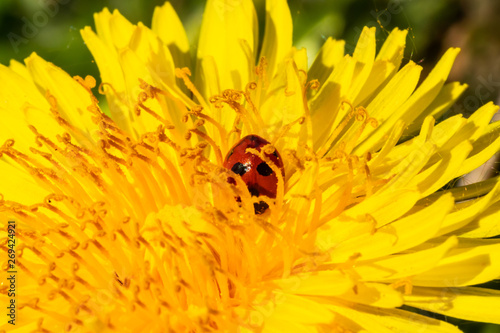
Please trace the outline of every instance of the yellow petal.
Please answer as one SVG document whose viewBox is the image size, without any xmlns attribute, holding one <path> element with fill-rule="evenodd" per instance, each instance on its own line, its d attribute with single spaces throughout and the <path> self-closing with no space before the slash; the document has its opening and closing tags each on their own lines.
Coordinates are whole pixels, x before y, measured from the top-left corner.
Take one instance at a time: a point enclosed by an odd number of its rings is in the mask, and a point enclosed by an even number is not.
<svg viewBox="0 0 500 333">
<path fill-rule="evenodd" d="M 92 120 L 92 114 L 86 110 L 92 103 L 90 94 L 75 80 L 60 68 L 52 64 L 47 62 L 35 54 L 33 54 L 25 60 L 26 65 L 36 84 L 54 96 L 57 103 L 57 108 L 62 117 L 75 127 L 74 133 L 75 139 L 85 146 L 90 145 L 89 140 L 92 140 L 97 127 Z"/>
<path fill-rule="evenodd" d="M 122 67 L 128 70 L 124 72 L 125 88 L 125 92 L 129 99 L 128 117 L 132 120 L 131 125 L 132 133 L 137 137 L 138 133 L 153 132 L 157 129 L 159 123 L 156 117 L 148 113 L 143 110 L 139 116 L 134 113 L 140 94 L 143 90 L 140 86 L 140 80 L 147 82 L 158 82 L 162 80 L 157 77 L 155 71 L 147 67 L 137 53 L 128 48 L 124 48 L 120 54 L 119 60 Z M 172 133 L 178 140 L 182 140 L 182 130 L 186 125 L 181 122 L 181 114 L 186 110 L 182 106 L 178 104 L 175 98 L 169 98 L 168 102 L 164 97 L 160 96 L 157 98 L 150 98 L 143 104 L 169 123 L 179 127 L 180 131 L 176 131 Z M 178 90 L 168 90 L 169 92 L 178 93 L 177 97 L 184 94 Z M 170 84 L 164 87 L 172 87 Z"/>
<path fill-rule="evenodd" d="M 448 213 L 453 207 L 454 201 L 451 195 L 447 194 L 442 196 L 434 203 L 412 214 L 408 214 L 397 221 L 380 229 L 380 232 L 393 232 L 398 236 L 397 241 L 393 246 L 390 253 L 395 253 L 403 251 L 413 247 L 435 236 L 440 228 L 441 223 L 443 222 Z"/>
<path fill-rule="evenodd" d="M 496 236 L 500 234 L 500 202 L 497 202 L 484 211 L 478 216 L 474 220 L 474 222 L 468 224 L 463 228 L 457 231 L 460 235 L 460 237 L 483 238 L 487 238 Z"/>
<path fill-rule="evenodd" d="M 157 6 L 154 12 L 152 22 L 152 30 L 167 46 L 172 56 L 176 68 L 190 67 L 189 42 L 185 31 L 181 21 L 172 6 L 170 2 L 166 2 L 163 6 Z"/>
<path fill-rule="evenodd" d="M 407 65 L 402 68 L 389 82 L 375 98 L 366 108 L 370 116 L 376 119 L 379 124 L 383 124 L 393 113 L 398 112 L 402 105 L 410 96 L 417 85 L 421 70 L 421 67 L 410 61 Z M 364 140 L 355 148 L 354 153 L 362 156 L 366 151 L 374 147 L 381 145 L 381 137 L 384 132 L 378 130 L 370 130 L 368 126 L 362 133 L 360 140 Z M 373 131 L 377 132 L 371 134 Z"/>
<path fill-rule="evenodd" d="M 295 63 L 300 73 L 301 71 L 304 77 L 305 77 L 308 69 L 308 65 L 307 50 L 304 48 L 297 49 L 294 47 L 292 47 L 291 57 Z"/>
<path fill-rule="evenodd" d="M 14 72 L 26 79 L 27 81 L 31 81 L 32 83 L 32 78 L 30 75 L 28 70 L 25 65 L 15 60 L 11 60 L 10 63 L 9 68 Z"/>
<path fill-rule="evenodd" d="M 500 122 L 495 122 L 483 130 L 488 131 L 473 142 L 473 149 L 467 159 L 461 164 L 461 168 L 457 171 L 456 176 L 470 172 L 484 163 L 494 154 L 500 150 Z M 496 112 L 499 107 L 490 102 L 482 107 L 492 110 L 490 112 Z"/>
<path fill-rule="evenodd" d="M 354 105 L 361 105 L 365 106 L 369 104 L 374 97 L 376 92 L 380 90 L 397 71 L 399 68 L 404 54 L 405 42 L 408 31 L 395 28 L 391 32 L 385 41 L 375 59 L 371 73 L 361 91 L 353 102 Z"/>
<path fill-rule="evenodd" d="M 435 119 L 439 119 L 456 101 L 463 93 L 467 88 L 467 84 L 461 84 L 458 82 L 452 82 L 444 85 L 443 87 L 432 103 L 412 122 L 410 123 L 408 127 L 405 131 L 405 135 L 414 135 L 414 133 L 418 132 L 421 124 L 427 116 L 431 116 Z"/>
<path fill-rule="evenodd" d="M 368 165 L 369 165 L 371 172 L 375 174 L 379 174 L 389 172 L 391 168 L 404 158 L 402 154 L 396 155 L 390 159 L 391 163 L 389 161 L 386 157 L 391 155 L 392 152 L 397 149 L 404 149 L 404 154 L 408 154 L 411 152 L 411 148 L 406 147 L 410 142 L 408 141 L 402 144 L 396 146 L 403 132 L 405 125 L 401 120 L 394 127 L 391 133 L 387 139 L 386 139 L 384 144 L 380 151 L 375 154 L 374 155 Z"/>
<path fill-rule="evenodd" d="M 475 220 L 478 215 L 484 212 L 485 213 L 490 206 L 498 201 L 500 197 L 500 183 L 497 183 L 493 190 L 490 191 L 487 195 L 477 199 L 472 202 L 475 202 L 468 205 L 468 206 L 462 209 L 457 208 L 456 211 L 450 214 L 446 217 L 440 230 L 438 235 L 443 235 L 468 225 L 471 221 Z M 475 228 L 477 224 L 473 223 L 469 228 Z M 486 223 L 490 226 L 492 224 Z"/>
<path fill-rule="evenodd" d="M 418 245 L 433 237 L 437 232 L 444 218 L 453 205 L 454 201 L 450 194 L 441 197 L 437 202 L 413 214 L 411 214 L 399 220 L 376 229 L 373 234 L 362 234 L 358 236 L 353 235 L 352 237 L 338 244 L 331 252 L 332 262 L 342 262 L 357 254 L 362 261 L 378 258 L 405 250 Z"/>
<path fill-rule="evenodd" d="M 365 262 L 356 266 L 356 272 L 362 280 L 369 281 L 394 281 L 398 279 L 414 276 L 427 271 L 437 265 L 444 256 L 458 243 L 457 238 L 452 236 L 444 241 L 440 244 L 428 249 L 420 250 L 413 253 L 394 255 Z"/>
<path fill-rule="evenodd" d="M 412 295 L 405 295 L 405 304 L 411 306 L 425 310 L 457 318 L 473 321 L 500 324 L 500 317 L 497 312 L 500 308 L 500 291 L 482 288 L 469 287 L 459 288 L 431 288 L 417 287 L 412 289 Z"/>
<path fill-rule="evenodd" d="M 345 41 L 333 39 L 329 36 L 318 53 L 308 72 L 308 80 L 316 79 L 322 84 L 324 83 L 333 70 L 337 66 L 344 56 Z"/>
<path fill-rule="evenodd" d="M 299 156 L 303 154 L 304 146 L 301 147 L 298 143 L 307 144 L 310 148 L 311 144 L 312 130 L 310 127 L 310 122 L 308 118 L 301 124 L 297 122 L 307 113 L 304 107 L 304 103 L 303 84 L 300 73 L 295 63 L 292 59 L 287 59 L 284 65 L 285 86 L 275 93 L 272 98 L 268 98 L 260 110 L 262 117 L 269 125 L 271 129 L 277 132 L 287 127 L 287 132 L 283 137 L 286 141 L 288 147 L 297 147 L 299 151 Z"/>
<path fill-rule="evenodd" d="M 3 144 L 6 140 L 11 139 L 15 140 L 15 148 L 24 151 L 28 150 L 33 144 L 35 135 L 28 127 L 28 125 L 34 125 L 40 130 L 44 129 L 44 134 L 49 136 L 55 138 L 54 134 L 59 126 L 52 118 L 50 112 L 50 106 L 45 97 L 39 91 L 31 79 L 28 79 L 7 67 L 0 65 L 0 78 L 1 82 L 10 82 L 0 89 L 0 113 L 2 120 L 0 123 L 0 143 Z M 19 64 L 19 68 L 25 67 Z"/>
<path fill-rule="evenodd" d="M 399 67 L 404 55 L 405 42 L 408 31 L 406 30 L 401 30 L 397 28 L 394 28 L 389 35 L 385 41 L 377 55 L 376 60 L 385 60 L 389 61 L 394 64 L 395 69 Z"/>
<path fill-rule="evenodd" d="M 341 101 L 346 95 L 348 88 L 351 84 L 356 63 L 351 57 L 346 56 L 338 64 L 317 93 L 308 101 L 311 114 L 311 120 L 313 128 L 314 141 L 314 147 L 321 147 L 325 145 L 325 141 L 329 138 L 345 115 L 349 111 L 347 106 L 342 109 Z"/>
<path fill-rule="evenodd" d="M 175 126 L 178 132 L 185 132 L 186 128 L 186 124 L 182 122 L 182 118 L 187 109 L 178 105 L 190 100 L 176 85 L 174 70 L 174 62 L 169 50 L 150 29 L 139 23 L 131 36 L 130 41 L 129 48 L 139 60 L 134 63 L 134 68 L 141 68 L 137 72 L 136 83 L 139 84 L 139 78 L 147 82 L 172 94 L 172 98 L 165 99 L 162 95 L 155 98 L 160 99 L 166 105 L 162 108 L 153 106 L 152 110 L 158 110 L 163 109 L 159 116 L 161 116 Z M 139 89 L 135 88 L 136 90 L 131 90 L 134 106 L 137 101 Z M 128 53 L 128 49 L 124 48 L 120 55 Z M 188 102 L 184 105 L 189 105 L 193 102 Z M 144 69 L 148 72 L 143 72 Z"/>
<path fill-rule="evenodd" d="M 388 176 L 393 175 L 395 176 L 385 185 L 384 185 L 380 191 L 394 191 L 395 189 L 408 188 L 412 188 L 413 180 L 425 166 L 436 150 L 436 146 L 432 143 L 428 141 L 416 145 L 416 149 L 411 150 L 401 162 L 394 167 L 388 172 Z"/>
<path fill-rule="evenodd" d="M 416 314 L 408 311 L 397 309 L 386 309 L 357 304 L 350 306 L 331 306 L 332 311 L 337 312 L 350 319 L 370 332 L 384 333 L 405 332 L 415 332 L 421 330 L 426 332 L 445 333 L 462 333 L 457 327 L 442 321 Z"/>
<path fill-rule="evenodd" d="M 134 26 L 117 10 L 114 10 L 111 15 L 106 7 L 101 13 L 96 13 L 94 16 L 97 34 L 104 41 L 106 45 L 112 45 L 118 51 L 129 44 L 130 39 L 134 30 Z"/>
<path fill-rule="evenodd" d="M 367 108 L 371 116 L 378 119 L 380 125 L 368 139 L 376 145 L 372 145 L 371 149 L 378 149 L 382 144 L 375 141 L 380 140 L 390 130 L 398 120 L 402 120 L 406 123 L 410 123 L 423 111 L 430 105 L 441 89 L 448 75 L 454 60 L 459 52 L 459 49 L 449 49 L 443 56 L 439 62 L 419 87 L 406 102 L 395 110 L 388 109 L 384 114 L 380 114 L 377 110 L 372 110 L 371 105 Z M 366 138 L 369 134 L 366 130 L 362 135 L 362 139 Z M 360 153 L 365 151 L 360 147 L 357 151 Z"/>
<path fill-rule="evenodd" d="M 377 228 L 389 223 L 400 217 L 411 209 L 420 197 L 420 192 L 410 189 L 399 189 L 399 190 L 377 193 L 355 206 L 345 211 L 339 218 L 341 220 L 345 219 L 348 220 L 363 220 L 367 214 L 374 218 Z"/>
<path fill-rule="evenodd" d="M 491 102 L 488 102 L 473 113 L 468 119 L 468 123 L 472 124 L 475 130 L 474 133 L 470 135 L 469 139 L 473 142 L 482 136 L 488 133 L 488 125 L 497 111 L 499 110 L 499 106 L 495 105 Z"/>
<path fill-rule="evenodd" d="M 435 267 L 428 271 L 415 276 L 412 280 L 413 284 L 418 286 L 439 287 L 448 287 L 473 285 L 487 282 L 500 276 L 500 241 L 495 239 L 489 240 L 465 238 L 460 238 L 459 246 L 456 249 L 452 249 Z M 434 246 L 431 242 L 427 242 L 426 247 Z M 435 240 L 440 242 L 440 239 Z"/>
<path fill-rule="evenodd" d="M 378 283 L 358 283 L 355 290 L 351 289 L 346 293 L 337 297 L 350 302 L 352 302 L 369 305 L 374 307 L 389 308 L 395 308 L 403 305 L 403 298 L 402 294 L 389 285 Z"/>
<path fill-rule="evenodd" d="M 416 150 L 422 150 L 424 142 L 428 141 L 428 144 L 432 144 L 437 152 L 441 151 L 445 152 L 450 150 L 463 141 L 468 139 L 469 132 L 462 134 L 461 129 L 466 125 L 467 120 L 460 115 L 456 115 L 445 120 L 434 126 L 434 118 L 431 116 L 425 118 L 424 123 L 419 126 L 420 135 L 397 145 L 388 152 L 384 163 L 378 163 L 381 170 L 389 170 L 402 161 L 407 155 Z M 440 159 L 440 153 L 435 153 L 430 157 L 434 164 Z"/>
<path fill-rule="evenodd" d="M 365 84 L 372 84 L 366 81 L 372 71 L 375 57 L 376 47 L 375 33 L 377 29 L 373 28 L 369 28 L 365 27 L 360 36 L 356 45 L 356 48 L 353 53 L 353 58 L 356 63 L 356 67 L 353 75 L 354 79 L 346 97 L 350 101 L 354 101 Z"/>
<path fill-rule="evenodd" d="M 286 293 L 275 293 L 273 304 L 269 304 L 261 306 L 256 306 L 255 310 L 259 312 L 265 319 L 265 326 L 264 331 L 277 332 L 283 332 L 283 325 L 287 322 L 290 328 L 299 329 L 298 332 L 315 332 L 317 328 L 309 325 L 317 325 L 321 323 L 331 323 L 334 318 L 334 313 L 321 304 L 313 300 L 307 298 Z M 301 326 L 305 324 L 309 324 L 306 326 Z"/>
<path fill-rule="evenodd" d="M 212 56 L 219 75 L 221 89 L 242 89 L 252 80 L 256 47 L 258 36 L 257 27 L 257 19 L 252 0 L 245 0 L 234 2 L 225 1 L 209 0 L 206 5 L 202 23 L 197 54 L 197 73 L 196 84 L 206 99 L 212 96 L 205 94 L 208 90 L 206 84 L 201 78 L 205 70 L 202 60 L 208 56 Z"/>
<path fill-rule="evenodd" d="M 139 22 L 132 35 L 128 47 L 140 58 L 142 66 L 146 66 L 149 71 L 151 76 L 155 79 L 152 83 L 159 87 L 160 82 L 172 87 L 175 83 L 174 62 L 169 50 L 151 30 Z"/>
<path fill-rule="evenodd" d="M 441 90 L 448 76 L 454 61 L 460 50 L 457 48 L 450 48 L 445 53 L 433 69 L 411 97 L 400 110 L 391 117 L 396 118 L 400 118 L 407 123 L 411 123 L 419 114 L 427 108 L 436 97 Z"/>
<path fill-rule="evenodd" d="M 346 274 L 344 274 L 337 270 L 332 271 L 321 271 L 314 274 L 303 274 L 295 275 L 291 277 L 274 281 L 284 292 L 297 295 L 322 296 L 337 296 L 345 293 L 353 287 L 353 283 Z"/>
<path fill-rule="evenodd" d="M 466 160 L 467 156 L 472 149 L 472 145 L 468 141 L 464 141 L 446 153 L 441 155 L 441 161 L 430 166 L 426 166 L 426 169 L 417 175 L 409 182 L 409 186 L 417 186 L 422 195 L 426 196 L 436 191 L 457 176 L 457 170 L 460 169 L 460 165 Z"/>
<path fill-rule="evenodd" d="M 121 66 L 117 58 L 118 56 L 115 50 L 107 44 L 92 31 L 90 27 L 85 27 L 81 32 L 82 37 L 93 56 L 100 72 L 102 82 L 112 85 L 113 89 L 108 89 L 104 88 L 111 116 L 116 123 L 124 130 L 129 133 L 131 132 L 131 123 L 132 117 L 128 116 L 129 109 L 128 104 L 128 96 L 125 95 L 125 84 Z"/>
<path fill-rule="evenodd" d="M 267 80 L 273 77 L 279 65 L 290 51 L 292 47 L 292 20 L 289 8 L 286 0 L 266 0 L 266 20 L 264 37 L 260 56 L 265 57 L 268 65 L 267 68 Z"/>
<path fill-rule="evenodd" d="M 370 116 L 375 118 L 381 122 L 388 118 L 391 115 L 404 103 L 414 90 L 420 76 L 421 67 L 412 62 L 410 62 L 400 70 L 389 82 L 377 96 L 367 107 Z"/>
</svg>

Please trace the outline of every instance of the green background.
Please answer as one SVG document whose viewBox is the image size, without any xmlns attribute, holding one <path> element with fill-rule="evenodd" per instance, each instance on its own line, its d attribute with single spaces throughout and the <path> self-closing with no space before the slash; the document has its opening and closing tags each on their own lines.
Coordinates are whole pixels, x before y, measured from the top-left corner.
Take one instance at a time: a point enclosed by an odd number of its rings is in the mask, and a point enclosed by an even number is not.
<svg viewBox="0 0 500 333">
<path fill-rule="evenodd" d="M 346 40 L 347 52 L 351 53 L 363 26 L 376 26 L 379 46 L 394 27 L 410 29 L 404 61 L 414 61 L 423 66 L 423 78 L 447 48 L 457 46 L 463 48 L 450 75 L 450 79 L 467 83 L 470 87 L 459 102 L 448 112 L 447 116 L 458 113 L 469 115 L 480 106 L 491 100 L 498 102 L 500 87 L 500 1 L 494 0 L 343 0 L 289 0 L 294 26 L 294 45 L 307 48 L 312 57 L 328 36 Z M 0 63 L 7 65 L 11 59 L 21 61 L 34 51 L 46 59 L 61 67 L 70 74 L 84 76 L 90 74 L 99 80 L 99 74 L 90 54 L 80 36 L 80 29 L 88 25 L 93 26 L 93 14 L 105 7 L 118 10 L 133 23 L 141 21 L 150 27 L 154 7 L 164 4 L 162 0 L 142 1 L 138 0 L 128 1 L 113 0 L 99 1 L 65 0 L 0 0 Z M 192 51 L 194 54 L 205 1 L 197 0 L 190 1 L 172 0 L 171 2 L 188 30 Z M 466 332 L 494 333 L 500 331 L 500 325 L 480 324 L 436 316 L 457 325 Z M 260 34 L 264 32 L 264 0 L 254 0 L 259 14 Z M 498 280 L 487 286 L 500 289 Z"/>
</svg>

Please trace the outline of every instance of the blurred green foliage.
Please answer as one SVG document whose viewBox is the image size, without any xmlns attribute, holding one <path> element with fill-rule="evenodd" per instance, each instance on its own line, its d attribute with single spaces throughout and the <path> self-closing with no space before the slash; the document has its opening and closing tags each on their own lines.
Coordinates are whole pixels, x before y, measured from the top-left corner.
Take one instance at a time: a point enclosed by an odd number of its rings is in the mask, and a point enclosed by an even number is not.
<svg viewBox="0 0 500 333">
<path fill-rule="evenodd" d="M 141 21 L 147 25 L 151 24 L 151 16 L 155 6 L 163 5 L 164 0 L 139 1 L 141 0 L 127 1 L 109 0 L 101 1 L 51 0 L 1 0 L 0 5 L 0 63 L 7 64 L 11 58 L 21 61 L 34 51 L 46 59 L 60 66 L 73 75 L 97 74 L 97 70 L 89 61 L 91 57 L 80 36 L 80 29 L 88 25 L 93 26 L 93 13 L 107 6 L 110 10 L 117 9 L 133 23 Z M 379 27 L 378 38 L 381 42 L 394 27 L 411 28 L 412 40 L 409 45 L 409 55 L 413 60 L 423 58 L 428 45 L 434 41 L 435 31 L 442 31 L 439 26 L 444 24 L 457 11 L 456 6 L 450 6 L 450 1 L 423 0 L 417 1 L 378 1 L 369 3 L 359 0 L 313 1 L 298 0 L 289 2 L 294 24 L 294 40 L 296 45 L 307 47 L 311 58 L 327 37 L 342 38 L 347 41 L 347 51 L 351 53 L 362 28 L 366 25 Z M 205 0 L 171 0 L 172 4 L 183 21 L 187 24 L 194 49 Z M 259 13 L 261 36 L 264 30 L 265 6 L 264 0 L 255 0 L 256 6 Z"/>
<path fill-rule="evenodd" d="M 405 60 L 412 60 L 421 64 L 425 73 L 433 66 L 445 49 L 455 42 L 465 49 L 465 53 L 469 55 L 469 67 L 452 78 L 468 82 L 473 88 L 492 69 L 499 79 L 500 67 L 499 62 L 488 64 L 488 58 L 481 63 L 486 70 L 477 72 L 474 60 L 488 53 L 493 54 L 492 58 L 498 60 L 498 48 L 500 44 L 498 30 L 499 7 L 494 4 L 494 0 L 481 0 L 476 2 L 471 0 L 329 0 L 288 0 L 294 25 L 294 44 L 299 47 L 307 47 L 310 60 L 328 37 L 345 39 L 347 52 L 352 52 L 363 26 L 377 26 L 377 38 L 380 46 L 390 31 L 396 27 L 409 30 Z M 63 68 L 71 75 L 91 75 L 99 79 L 99 74 L 90 54 L 80 36 L 80 29 L 86 26 L 93 26 L 93 13 L 107 6 L 110 10 L 117 9 L 133 23 L 141 21 L 150 27 L 154 7 L 162 5 L 164 0 L 142 0 L 123 1 L 115 0 L 93 1 L 63 0 L 1 0 L 0 5 L 0 63 L 8 64 L 11 59 L 22 61 L 33 52 Z M 170 0 L 185 24 L 194 54 L 205 0 Z M 468 322 L 436 316 L 457 325 L 466 332 L 494 333 L 500 331 L 500 326 Z M 260 35 L 264 32 L 265 12 L 265 0 L 254 0 L 259 15 Z M 492 282 L 487 287 L 498 289 L 498 282 Z M 452 34 L 454 27 L 462 28 L 456 36 Z M 497 87 L 490 99 L 498 97 Z"/>
</svg>

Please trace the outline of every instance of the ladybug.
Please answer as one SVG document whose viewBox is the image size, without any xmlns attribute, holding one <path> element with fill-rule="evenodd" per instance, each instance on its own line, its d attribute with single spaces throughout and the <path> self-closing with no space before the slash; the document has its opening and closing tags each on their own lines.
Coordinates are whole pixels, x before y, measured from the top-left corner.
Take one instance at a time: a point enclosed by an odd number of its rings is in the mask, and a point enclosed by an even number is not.
<svg viewBox="0 0 500 333">
<path fill-rule="evenodd" d="M 260 152 L 262 148 L 271 143 L 257 135 L 248 135 L 243 138 L 230 149 L 224 161 L 223 166 L 228 169 L 241 176 L 246 185 L 251 195 L 258 197 L 262 195 L 272 198 L 276 198 L 278 179 L 271 167 L 258 156 L 246 151 L 249 148 L 254 148 Z M 272 153 L 266 155 L 280 170 L 284 178 L 284 171 L 283 162 L 281 157 L 277 150 Z M 262 214 L 269 208 L 268 204 L 263 201 L 254 204 L 255 214 Z M 235 186 L 236 182 L 233 177 L 228 177 L 227 181 Z M 236 200 L 241 203 L 241 199 L 237 196 Z"/>
</svg>

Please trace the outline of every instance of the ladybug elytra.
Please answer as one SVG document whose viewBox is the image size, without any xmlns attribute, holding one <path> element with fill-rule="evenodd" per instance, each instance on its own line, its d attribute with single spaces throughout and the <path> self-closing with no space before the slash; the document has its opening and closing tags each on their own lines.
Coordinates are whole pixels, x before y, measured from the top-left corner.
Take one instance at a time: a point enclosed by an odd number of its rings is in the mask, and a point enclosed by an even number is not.
<svg viewBox="0 0 500 333">
<path fill-rule="evenodd" d="M 228 169 L 241 176 L 246 185 L 251 195 L 258 197 L 262 195 L 272 198 L 276 198 L 278 179 L 275 173 L 269 165 L 258 156 L 246 151 L 249 148 L 254 148 L 260 152 L 262 148 L 271 143 L 257 135 L 248 135 L 243 138 L 230 149 L 224 161 L 223 166 Z M 281 157 L 276 149 L 273 153 L 265 155 L 281 170 L 282 177 L 284 177 L 284 171 L 283 162 Z M 255 214 L 261 214 L 269 208 L 268 204 L 263 201 L 254 204 Z M 236 183 L 233 177 L 228 177 L 228 182 L 235 185 Z M 237 201 L 242 201 L 238 196 Z"/>
</svg>

